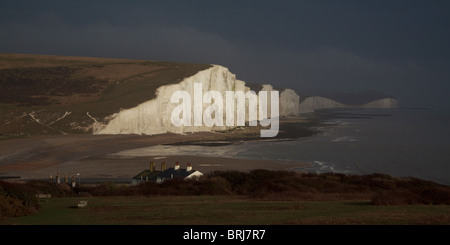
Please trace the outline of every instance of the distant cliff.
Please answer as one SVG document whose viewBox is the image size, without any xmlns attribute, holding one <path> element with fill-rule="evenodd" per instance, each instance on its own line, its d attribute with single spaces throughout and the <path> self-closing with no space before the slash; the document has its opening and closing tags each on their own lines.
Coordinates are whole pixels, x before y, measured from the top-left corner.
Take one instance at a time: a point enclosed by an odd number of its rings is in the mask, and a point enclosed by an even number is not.
<svg viewBox="0 0 450 245">
<path fill-rule="evenodd" d="M 392 98 L 382 98 L 384 99 L 380 99 L 372 101 L 368 103 L 364 104 L 359 107 L 363 108 L 396 108 L 399 106 L 399 102 L 398 99 Z"/>
<path fill-rule="evenodd" d="M 398 99 L 389 97 L 387 98 L 381 98 L 361 104 L 345 104 L 332 99 L 320 96 L 311 96 L 302 100 L 299 105 L 299 113 L 310 113 L 319 110 L 328 109 L 351 108 L 361 108 L 372 109 L 376 108 L 383 109 L 393 108 L 397 108 L 399 105 Z"/>
<path fill-rule="evenodd" d="M 304 99 L 299 105 L 299 113 L 306 113 L 313 112 L 317 110 L 327 109 L 338 108 L 344 108 L 347 106 L 334 100 L 319 96 L 312 96 Z"/>
</svg>

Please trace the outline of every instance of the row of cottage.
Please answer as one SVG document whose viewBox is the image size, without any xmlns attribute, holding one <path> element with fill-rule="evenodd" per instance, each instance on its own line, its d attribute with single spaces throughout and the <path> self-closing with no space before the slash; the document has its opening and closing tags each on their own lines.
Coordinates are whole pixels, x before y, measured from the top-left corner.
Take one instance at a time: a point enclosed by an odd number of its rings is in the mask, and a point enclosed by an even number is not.
<svg viewBox="0 0 450 245">
<path fill-rule="evenodd" d="M 191 164 L 187 163 L 185 169 L 181 168 L 179 162 L 176 162 L 174 167 L 166 168 L 166 162 L 161 163 L 161 169 L 156 171 L 154 162 L 150 162 L 150 169 L 145 170 L 133 177 L 132 184 L 138 184 L 142 182 L 152 182 L 161 183 L 168 179 L 179 178 L 187 180 L 188 179 L 197 179 L 204 175 L 201 172 L 193 169 Z"/>
</svg>

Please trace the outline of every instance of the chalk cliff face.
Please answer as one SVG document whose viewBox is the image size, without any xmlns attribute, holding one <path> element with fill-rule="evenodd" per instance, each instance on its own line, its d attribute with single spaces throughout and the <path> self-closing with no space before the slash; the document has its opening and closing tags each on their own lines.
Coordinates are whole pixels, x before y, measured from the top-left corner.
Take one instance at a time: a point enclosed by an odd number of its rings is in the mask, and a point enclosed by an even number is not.
<svg viewBox="0 0 450 245">
<path fill-rule="evenodd" d="M 280 93 L 280 116 L 296 116 L 299 114 L 300 106 L 299 102 L 300 98 L 300 97 L 294 90 L 290 89 L 286 89 Z"/>
<path fill-rule="evenodd" d="M 393 98 L 384 98 L 376 100 L 360 105 L 347 105 L 331 99 L 319 96 L 312 96 L 306 98 L 300 103 L 299 108 L 299 113 L 309 113 L 313 112 L 317 110 L 329 109 L 350 108 L 356 108 L 375 109 L 373 108 L 382 109 L 397 108 L 399 105 L 398 100 Z"/>
<path fill-rule="evenodd" d="M 234 124 L 231 126 L 226 126 L 226 110 L 227 100 L 226 91 L 241 91 L 245 93 L 251 90 L 244 81 L 237 80 L 235 74 L 231 73 L 225 66 L 214 65 L 210 68 L 199 72 L 192 76 L 186 78 L 176 84 L 167 85 L 159 87 L 156 92 L 156 98 L 140 104 L 135 107 L 122 110 L 110 116 L 103 122 L 96 121 L 92 124 L 93 134 L 145 134 L 150 135 L 170 132 L 175 133 L 181 133 L 207 131 L 221 131 L 233 128 L 237 125 L 237 117 L 236 110 L 234 110 Z M 379 99 L 362 105 L 347 105 L 326 97 L 316 96 L 307 97 L 300 102 L 300 97 L 293 89 L 285 89 L 279 92 L 279 117 L 297 116 L 301 113 L 306 113 L 313 112 L 317 110 L 340 108 L 393 108 L 398 107 L 398 102 L 396 99 L 388 98 Z M 201 103 L 201 110 L 195 110 L 194 99 L 196 95 L 194 87 L 196 83 L 201 83 L 202 88 L 201 97 L 208 91 L 217 91 L 222 95 L 223 101 L 223 126 L 207 126 L 202 119 L 201 125 L 194 125 L 194 117 L 200 113 L 205 114 L 205 110 L 212 104 L 205 102 Z M 191 126 L 176 126 L 171 122 L 171 117 L 174 110 L 181 103 L 171 103 L 172 94 L 177 91 L 186 91 L 191 97 L 190 103 L 192 112 L 191 117 Z M 268 91 L 267 117 L 271 117 L 271 110 L 270 91 L 276 90 L 269 84 L 262 84 L 261 91 Z M 245 120 L 249 121 L 249 101 L 246 99 L 245 106 L 246 110 L 245 115 Z M 255 91 L 256 95 L 260 91 Z"/>
<path fill-rule="evenodd" d="M 389 98 L 385 98 L 377 100 L 365 104 L 360 107 L 364 108 L 397 108 L 399 105 L 399 103 L 397 99 Z"/>
<path fill-rule="evenodd" d="M 194 104 L 194 83 L 202 83 L 203 94 L 208 91 L 219 91 L 222 95 L 224 107 L 227 105 L 225 91 L 240 91 L 245 92 L 250 90 L 243 81 L 237 80 L 235 75 L 230 72 L 227 68 L 221 66 L 215 65 L 208 69 L 201 71 L 194 75 L 186 78 L 177 84 L 158 87 L 155 99 L 145 102 L 133 108 L 125 109 L 110 116 L 111 119 L 106 123 L 95 122 L 93 126 L 93 134 L 159 134 L 169 132 L 180 133 L 206 131 L 223 130 L 232 128 L 235 126 L 207 126 L 203 122 L 201 126 L 185 126 L 174 126 L 171 120 L 171 115 L 178 103 L 171 103 L 172 94 L 176 91 L 187 91 L 192 97 L 191 99 L 192 117 L 195 117 Z M 284 90 L 280 96 L 280 116 L 298 115 L 298 106 L 299 96 L 292 90 Z M 269 91 L 273 90 L 272 86 L 268 85 L 264 85 L 262 90 Z M 202 112 L 211 104 L 203 103 Z M 223 119 L 224 125 L 226 121 L 225 117 L 226 113 L 224 108 L 223 115 Z M 246 117 L 248 120 L 248 112 L 246 112 Z M 270 116 L 270 108 L 268 112 Z"/>
<path fill-rule="evenodd" d="M 279 91 L 279 116 L 282 117 L 298 116 L 299 112 L 299 103 L 300 97 L 294 90 L 290 89 L 284 89 L 281 91 Z M 276 89 L 274 89 L 272 85 L 268 84 L 263 84 L 261 90 L 262 91 L 267 91 L 268 93 L 268 114 L 270 115 L 271 102 L 269 93 L 271 92 L 269 91 L 276 91 Z M 259 91 L 254 91 L 257 92 Z"/>
<path fill-rule="evenodd" d="M 334 100 L 319 96 L 313 96 L 305 98 L 300 104 L 299 107 L 299 113 L 306 113 L 313 112 L 316 110 L 328 109 L 339 108 L 345 108 L 349 106 L 347 106 Z"/>
</svg>

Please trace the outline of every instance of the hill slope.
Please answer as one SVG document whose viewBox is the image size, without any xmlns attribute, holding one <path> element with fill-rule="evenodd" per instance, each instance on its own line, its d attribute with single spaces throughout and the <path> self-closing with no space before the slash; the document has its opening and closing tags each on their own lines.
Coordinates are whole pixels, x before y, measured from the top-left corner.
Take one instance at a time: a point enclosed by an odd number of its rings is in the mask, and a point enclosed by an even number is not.
<svg viewBox="0 0 450 245">
<path fill-rule="evenodd" d="M 7 135 L 51 134 L 70 133 L 90 133 L 93 121 L 102 121 L 109 115 L 122 109 L 130 108 L 154 98 L 156 89 L 163 85 L 176 83 L 187 77 L 194 75 L 199 71 L 211 67 L 211 65 L 137 60 L 55 56 L 41 55 L 0 54 L 0 134 Z"/>
</svg>

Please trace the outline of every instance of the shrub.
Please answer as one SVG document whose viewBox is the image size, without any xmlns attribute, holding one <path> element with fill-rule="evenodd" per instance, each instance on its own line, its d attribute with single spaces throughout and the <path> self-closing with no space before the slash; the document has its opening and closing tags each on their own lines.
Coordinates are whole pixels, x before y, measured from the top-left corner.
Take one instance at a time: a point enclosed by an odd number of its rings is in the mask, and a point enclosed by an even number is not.
<svg viewBox="0 0 450 245">
<path fill-rule="evenodd" d="M 25 184 L 5 182 L 6 181 L 0 181 L 0 218 L 6 218 L 22 216 L 27 215 L 34 213 L 38 210 L 40 206 L 37 199 L 36 195 L 37 193 L 35 189 Z"/>
<path fill-rule="evenodd" d="M 375 194 L 371 201 L 372 206 L 373 205 L 406 205 L 417 204 L 421 203 L 421 199 L 420 196 L 413 192 L 409 190 L 403 189 L 399 189 L 397 190 L 387 190 L 379 192 L 380 193 Z"/>
<path fill-rule="evenodd" d="M 400 205 L 423 204 L 443 204 L 450 205 L 450 191 L 448 188 L 438 187 L 430 187 L 432 188 L 426 186 L 422 188 L 415 186 L 415 188 L 391 190 L 383 191 L 376 194 L 372 199 L 371 204 L 374 205 Z"/>
<path fill-rule="evenodd" d="M 37 209 L 40 207 L 36 195 L 38 193 L 37 190 L 25 184 L 16 183 L 12 183 L 3 181 L 0 181 L 0 185 L 4 196 L 18 199 L 18 200 L 22 201 L 24 206 L 32 208 Z"/>
<path fill-rule="evenodd" d="M 248 173 L 236 171 L 217 171 L 210 175 L 213 176 L 220 177 L 225 180 L 229 183 L 229 185 L 230 191 L 236 194 L 240 195 L 244 195 L 248 194 L 248 189 L 252 182 L 252 180 L 250 174 Z"/>
<path fill-rule="evenodd" d="M 51 183 L 47 181 L 37 180 L 31 180 L 26 183 L 27 186 L 31 187 L 40 193 L 51 194 L 53 198 L 54 197 L 68 197 L 76 195 L 69 185 L 63 183 L 61 184 L 57 184 Z"/>
<path fill-rule="evenodd" d="M 420 193 L 422 203 L 425 204 L 443 204 L 450 205 L 450 190 L 447 188 L 438 187 L 434 188 L 427 188 L 423 189 Z"/>
<path fill-rule="evenodd" d="M 19 199 L 12 197 L 8 196 L 0 195 L 0 219 L 2 219 L 16 217 L 29 215 L 34 213 L 38 210 L 37 209 L 33 207 L 25 206 L 23 201 Z"/>
</svg>

